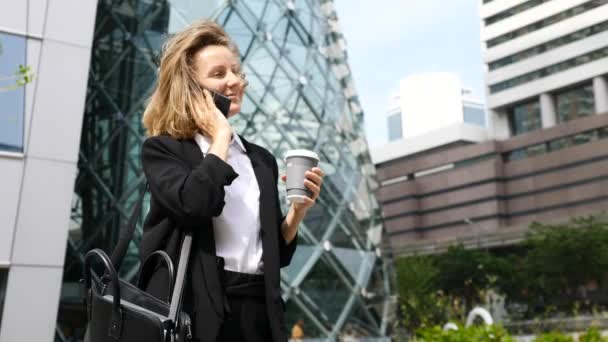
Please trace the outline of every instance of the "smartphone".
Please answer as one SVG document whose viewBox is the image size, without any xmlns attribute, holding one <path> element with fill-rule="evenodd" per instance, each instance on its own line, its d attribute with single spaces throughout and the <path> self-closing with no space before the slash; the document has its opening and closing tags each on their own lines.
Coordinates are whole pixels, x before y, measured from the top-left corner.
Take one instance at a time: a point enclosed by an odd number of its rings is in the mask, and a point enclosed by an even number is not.
<svg viewBox="0 0 608 342">
<path fill-rule="evenodd" d="M 219 110 L 223 113 L 225 117 L 228 117 L 231 101 L 229 98 L 219 93 L 209 89 L 206 89 L 212 94 L 214 103 Z"/>
</svg>

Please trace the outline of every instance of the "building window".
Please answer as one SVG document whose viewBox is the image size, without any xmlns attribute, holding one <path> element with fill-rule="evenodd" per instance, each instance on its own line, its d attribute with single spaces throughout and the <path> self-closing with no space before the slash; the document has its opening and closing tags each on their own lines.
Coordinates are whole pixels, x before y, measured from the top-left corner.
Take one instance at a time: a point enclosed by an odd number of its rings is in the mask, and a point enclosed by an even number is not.
<svg viewBox="0 0 608 342">
<path fill-rule="evenodd" d="M 560 37 L 543 44 L 535 46 L 517 53 L 504 57 L 488 64 L 489 70 L 494 70 L 526 59 L 568 44 L 608 30 L 608 21 L 605 21 L 579 30 L 565 36 Z"/>
<path fill-rule="evenodd" d="M 392 141 L 400 139 L 403 137 L 402 128 L 402 122 L 401 113 L 394 113 L 396 114 L 391 114 L 388 118 L 388 127 L 389 141 Z"/>
<path fill-rule="evenodd" d="M 555 94 L 555 98 L 557 109 L 558 119 L 561 123 L 567 121 L 581 117 L 588 116 L 594 114 L 595 108 L 593 89 L 592 84 L 585 84 L 585 85 Z"/>
<path fill-rule="evenodd" d="M 545 142 L 539 144 L 518 149 L 508 152 L 503 155 L 506 161 L 513 161 L 557 151 L 571 147 L 608 138 L 608 127 L 602 127 L 589 131 L 583 132 L 568 136 L 558 138 Z"/>
<path fill-rule="evenodd" d="M 477 125 L 485 128 L 485 112 L 483 108 L 475 107 L 477 106 L 463 105 L 464 122 L 467 123 Z"/>
<path fill-rule="evenodd" d="M 513 7 L 489 17 L 484 20 L 486 26 L 490 25 L 522 12 L 537 6 L 551 0 L 531 0 L 518 5 Z"/>
<path fill-rule="evenodd" d="M 489 48 L 506 42 L 527 34 L 543 28 L 569 18 L 608 3 L 608 0 L 592 0 L 580 5 L 572 8 L 541 20 L 525 26 L 516 30 L 507 33 L 487 41 L 486 46 Z"/>
<path fill-rule="evenodd" d="M 604 47 L 582 55 L 578 56 L 553 65 L 506 80 L 490 86 L 490 92 L 491 94 L 506 90 L 541 78 L 547 77 L 554 74 L 585 64 L 604 58 L 608 56 L 608 47 Z"/>
<path fill-rule="evenodd" d="M 24 87 L 18 85 L 19 77 L 17 73 L 20 67 L 26 65 L 26 41 L 25 37 L 0 32 L 0 150 L 4 151 L 17 152 L 23 151 L 23 134 L 25 102 L 25 91 Z"/>
<path fill-rule="evenodd" d="M 538 100 L 529 102 L 514 106 L 509 112 L 509 118 L 512 135 L 516 135 L 540 129 L 542 126 L 540 110 L 540 106 Z"/>
<path fill-rule="evenodd" d="M 2 320 L 4 303 L 5 299 L 6 290 L 6 286 L 8 275 L 8 270 L 6 269 L 0 269 L 0 323 Z"/>
</svg>

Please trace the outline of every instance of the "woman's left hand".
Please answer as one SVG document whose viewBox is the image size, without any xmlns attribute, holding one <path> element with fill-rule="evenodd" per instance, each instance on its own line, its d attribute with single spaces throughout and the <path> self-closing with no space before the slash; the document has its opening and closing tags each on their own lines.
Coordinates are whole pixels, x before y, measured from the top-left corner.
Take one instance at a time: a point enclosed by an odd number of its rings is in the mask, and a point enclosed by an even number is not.
<svg viewBox="0 0 608 342">
<path fill-rule="evenodd" d="M 304 198 L 302 202 L 298 203 L 294 202 L 293 201 L 291 205 L 295 211 L 299 214 L 306 214 L 307 210 L 314 206 L 318 197 L 320 193 L 323 181 L 324 173 L 319 167 L 315 167 L 305 173 L 306 178 L 304 184 L 312 193 L 312 197 L 308 197 Z M 282 180 L 286 182 L 286 176 L 281 176 Z"/>
</svg>

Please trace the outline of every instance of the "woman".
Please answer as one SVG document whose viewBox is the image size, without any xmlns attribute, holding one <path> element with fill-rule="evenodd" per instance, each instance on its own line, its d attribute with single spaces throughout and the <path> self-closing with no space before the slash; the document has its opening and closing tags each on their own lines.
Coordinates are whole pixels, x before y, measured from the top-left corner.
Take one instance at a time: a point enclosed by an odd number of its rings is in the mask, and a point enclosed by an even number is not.
<svg viewBox="0 0 608 342">
<path fill-rule="evenodd" d="M 194 341 L 287 341 L 284 323 L 284 310 L 280 290 L 280 268 L 288 265 L 296 247 L 298 226 L 319 195 L 324 174 L 318 167 L 307 172 L 305 184 L 314 194 L 302 203 L 292 203 L 286 216 L 281 213 L 277 188 L 278 169 L 275 157 L 265 149 L 249 142 L 233 132 L 228 120 L 214 105 L 209 89 L 227 96 L 231 101 L 228 118 L 239 113 L 246 83 L 242 75 L 237 48 L 220 26 L 211 22 L 198 22 L 172 37 L 165 45 L 161 60 L 157 87 L 144 114 L 143 121 L 149 136 L 142 148 L 142 162 L 151 192 L 150 210 L 146 218 L 140 249 L 142 259 L 158 248 L 165 250 L 177 262 L 180 244 L 186 230 L 193 231 L 193 252 L 190 260 L 184 308 L 192 317 Z M 159 297 L 166 297 L 168 292 L 166 275 L 160 269 L 152 279 L 148 291 Z"/>
</svg>

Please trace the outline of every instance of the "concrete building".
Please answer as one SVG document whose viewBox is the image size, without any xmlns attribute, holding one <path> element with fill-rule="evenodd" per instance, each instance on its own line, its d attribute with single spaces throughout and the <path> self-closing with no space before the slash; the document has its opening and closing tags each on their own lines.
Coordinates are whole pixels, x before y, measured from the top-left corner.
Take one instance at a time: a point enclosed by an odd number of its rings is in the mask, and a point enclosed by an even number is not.
<svg viewBox="0 0 608 342">
<path fill-rule="evenodd" d="M 394 248 L 401 253 L 436 252 L 457 241 L 473 246 L 495 246 L 520 242 L 531 221 L 562 222 L 574 216 L 598 213 L 608 208 L 608 139 L 608 94 L 608 0 L 483 0 L 480 6 L 482 40 L 486 70 L 488 129 L 486 136 L 472 132 L 449 133 L 440 129 L 424 142 L 385 146 L 372 151 L 381 184 L 377 197 L 382 207 L 384 220 Z"/>
<path fill-rule="evenodd" d="M 486 121 L 485 109 L 482 102 L 471 97 L 471 91 L 463 87 L 458 75 L 448 73 L 436 72 L 411 75 L 400 81 L 399 90 L 393 97 L 387 111 L 388 138 L 389 142 L 402 139 L 408 139 L 421 136 L 442 127 L 465 123 L 485 127 Z"/>
<path fill-rule="evenodd" d="M 484 60 L 486 65 L 487 103 L 490 113 L 492 135 L 499 140 L 527 132 L 549 127 L 580 117 L 608 111 L 608 89 L 606 76 L 608 72 L 608 0 L 485 0 L 481 6 L 481 35 L 484 48 Z"/>
<path fill-rule="evenodd" d="M 241 114 L 231 121 L 236 130 L 251 141 L 270 149 L 283 169 L 282 157 L 288 149 L 304 148 L 316 151 L 326 172 L 324 191 L 300 228 L 298 246 L 290 267 L 281 271 L 282 296 L 286 306 L 286 330 L 298 320 L 304 320 L 308 337 L 334 340 L 352 332 L 371 341 L 387 341 L 396 306 L 390 261 L 386 256 L 382 222 L 373 190 L 378 186 L 363 130 L 363 114 L 351 75 L 344 38 L 331 0 L 314 2 L 274 1 L 64 0 L 0 1 L 0 342 L 31 341 L 80 341 L 86 324 L 82 270 L 84 253 L 95 247 L 110 253 L 144 183 L 139 151 L 146 134 L 141 125 L 141 114 L 156 80 L 160 48 L 168 36 L 196 20 L 205 18 L 219 22 L 238 44 L 248 83 Z M 139 267 L 137 243 L 132 243 L 119 271 L 123 279 L 134 281 Z M 16 86 L 23 79 L 12 76 L 21 64 L 31 66 L 36 78 L 25 87 Z M 135 235 L 135 242 L 141 237 L 142 214 Z M 284 184 L 279 184 L 280 193 L 285 194 Z M 146 200 L 141 214 L 148 211 Z"/>
<path fill-rule="evenodd" d="M 561 222 L 575 216 L 597 213 L 608 208 L 608 115 L 594 115 L 500 141 L 490 140 L 474 144 L 449 145 L 376 164 L 381 185 L 376 195 L 382 207 L 385 225 L 396 253 L 435 252 L 442 250 L 450 243 L 461 242 L 468 245 L 484 247 L 516 243 L 521 240 L 530 222 L 537 220 L 544 222 Z"/>
<path fill-rule="evenodd" d="M 74 182 L 77 172 L 78 150 L 85 101 L 97 1 L 92 0 L 74 1 L 51 0 L 45 1 L 0 1 L 0 165 L 0 342 L 27 341 L 51 341 L 54 337 L 62 278 Z M 16 87 L 17 81 L 13 76 L 20 64 L 30 66 L 35 75 L 33 81 L 24 87 Z"/>
</svg>

